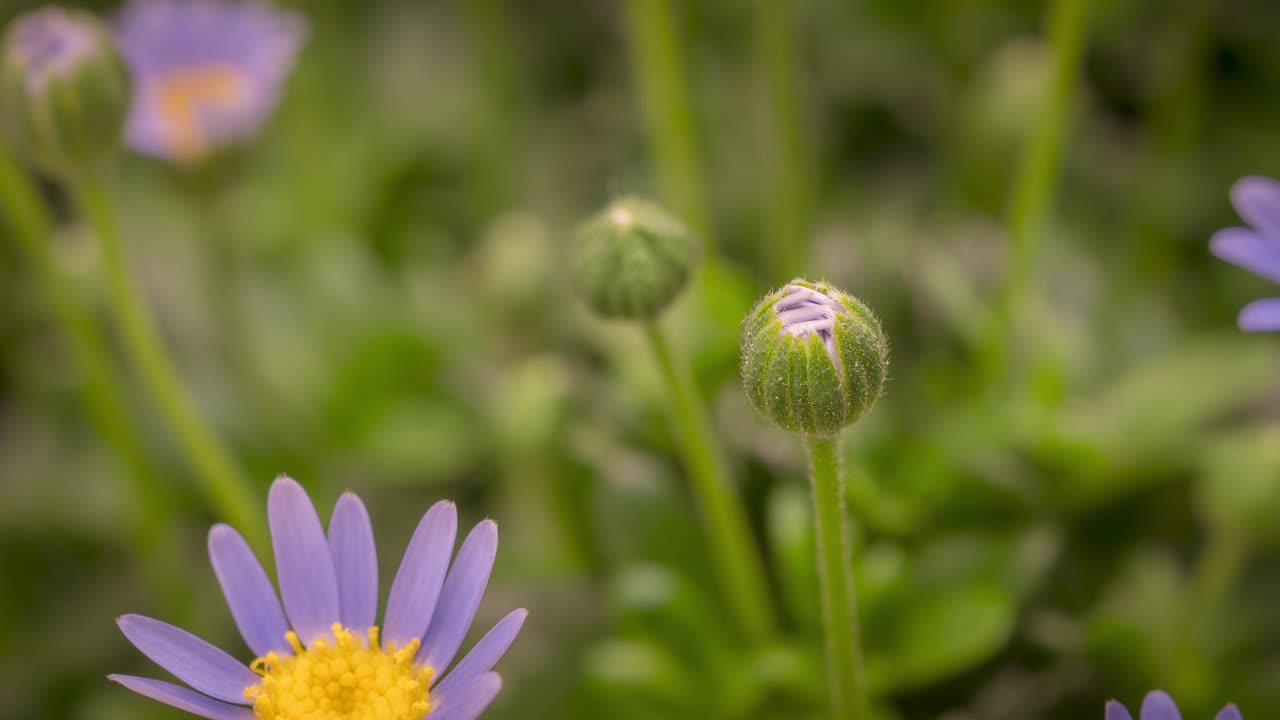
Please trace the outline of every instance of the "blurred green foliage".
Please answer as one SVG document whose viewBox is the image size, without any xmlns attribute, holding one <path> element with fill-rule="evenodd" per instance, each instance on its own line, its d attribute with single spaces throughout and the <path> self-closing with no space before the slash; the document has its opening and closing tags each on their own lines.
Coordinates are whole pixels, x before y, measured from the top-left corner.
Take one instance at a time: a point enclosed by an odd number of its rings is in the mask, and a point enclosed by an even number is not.
<svg viewBox="0 0 1280 720">
<path fill-rule="evenodd" d="M 323 505 L 350 487 L 369 501 L 387 578 L 421 511 L 440 496 L 457 499 L 464 520 L 499 519 L 503 543 L 478 628 L 521 604 L 532 611 L 524 633 L 500 667 L 508 684 L 488 718 L 820 718 L 825 698 L 810 520 L 800 443 L 756 420 L 737 381 L 738 324 L 757 298 L 799 270 L 850 290 L 878 311 L 894 344 L 889 393 L 845 439 L 869 671 L 885 719 L 1012 720 L 1100 717 L 1106 697 L 1133 701 L 1153 686 L 1170 690 L 1194 719 L 1232 699 L 1250 719 L 1280 716 L 1280 434 L 1280 348 L 1275 337 L 1238 335 L 1233 314 L 1268 285 L 1207 255 L 1211 231 L 1235 222 L 1225 192 L 1238 175 L 1280 173 L 1280 7 L 1266 0 L 1095 1 L 1061 175 L 1031 285 L 1014 316 L 1017 342 L 995 363 L 987 342 L 1008 250 L 1001 222 L 1019 154 L 1045 100 L 1052 63 L 1041 3 L 982 0 L 793 3 L 791 50 L 762 24 L 781 22 L 774 2 L 673 3 L 717 252 L 666 319 L 709 397 L 765 557 L 788 633 L 766 648 L 745 649 L 726 626 L 663 412 L 660 378 L 636 328 L 594 320 L 573 298 L 565 272 L 574 226 L 615 194 L 661 195 L 627 47 L 626 15 L 614 1 L 301 2 L 313 35 L 270 131 L 220 172 L 196 179 L 131 156 L 114 187 L 134 268 L 201 407 L 254 477 L 260 495 L 276 472 L 297 476 Z M 245 656 L 202 553 L 211 515 L 183 458 L 129 373 L 121 385 L 159 475 L 170 522 L 159 542 L 137 545 L 138 499 L 125 466 L 86 419 L 75 368 L 38 282 L 0 221 L 0 649 L 0 701 L 6 718 L 139 720 L 179 715 L 106 683 L 106 672 L 158 673 L 115 632 L 112 617 L 132 611 L 162 616 Z M 96 245 L 54 185 L 43 187 L 60 220 L 54 255 L 96 317 L 106 315 Z M 777 128 L 770 95 L 794 95 L 796 133 Z M 794 88 L 770 73 L 775 52 L 791 53 Z M 778 135 L 800 139 L 795 153 L 777 152 Z M 6 2 L 0 20 L 31 5 Z"/>
</svg>

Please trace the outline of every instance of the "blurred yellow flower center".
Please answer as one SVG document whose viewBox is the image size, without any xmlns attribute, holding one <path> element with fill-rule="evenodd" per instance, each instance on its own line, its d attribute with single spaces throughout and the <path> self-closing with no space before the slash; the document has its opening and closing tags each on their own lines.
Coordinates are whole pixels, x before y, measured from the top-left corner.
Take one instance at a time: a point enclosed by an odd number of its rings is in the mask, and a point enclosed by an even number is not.
<svg viewBox="0 0 1280 720">
<path fill-rule="evenodd" d="M 209 143 L 200 126 L 198 116 L 201 109 L 231 109 L 242 103 L 246 97 L 245 83 L 235 66 L 224 64 L 208 66 L 179 69 L 167 74 L 159 83 L 157 102 L 170 150 L 180 159 L 186 162 L 197 161 L 207 155 Z"/>
<path fill-rule="evenodd" d="M 366 641 L 338 623 L 332 626 L 334 642 L 324 637 L 305 649 L 294 632 L 285 635 L 294 651 L 290 656 L 273 652 L 255 660 L 249 667 L 263 678 L 261 683 L 246 690 L 244 696 L 253 703 L 254 713 L 259 720 L 421 720 L 430 708 L 428 689 L 434 671 L 429 667 L 415 665 L 413 660 L 421 643 L 416 638 L 400 649 L 380 647 L 378 627 L 370 628 Z"/>
</svg>

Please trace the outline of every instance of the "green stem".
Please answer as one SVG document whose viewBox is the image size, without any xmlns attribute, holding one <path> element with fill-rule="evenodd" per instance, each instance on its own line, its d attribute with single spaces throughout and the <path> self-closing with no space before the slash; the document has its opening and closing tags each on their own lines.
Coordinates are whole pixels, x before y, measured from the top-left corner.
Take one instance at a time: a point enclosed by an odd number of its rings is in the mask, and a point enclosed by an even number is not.
<svg viewBox="0 0 1280 720">
<path fill-rule="evenodd" d="M 840 720 L 868 720 L 870 713 L 869 695 L 862 663 L 860 633 L 857 617 L 853 576 L 853 551 L 848 524 L 838 439 L 808 435 L 806 440 L 810 463 L 824 632 L 833 718 Z"/>
<path fill-rule="evenodd" d="M 710 251 L 714 246 L 713 229 L 698 157 L 696 137 L 680 43 L 672 13 L 671 0 L 627 0 L 629 44 L 646 120 L 654 151 L 659 180 L 665 198 L 703 239 Z"/>
<path fill-rule="evenodd" d="M 1025 149 L 1006 215 L 1006 230 L 1011 244 L 1009 274 L 1006 280 L 1005 316 L 1012 318 L 1030 284 L 1038 254 L 1043 224 L 1059 174 L 1066 129 L 1071 118 L 1086 37 L 1088 0 L 1054 0 L 1048 26 L 1054 54 L 1054 71 L 1049 95 L 1039 114 L 1036 125 Z M 1013 332 L 1013 322 L 1009 322 L 1008 334 Z"/>
<path fill-rule="evenodd" d="M 668 387 L 676 440 L 683 457 L 707 536 L 713 571 L 738 623 L 752 642 L 759 643 L 768 639 L 774 632 L 774 616 L 767 583 L 741 502 L 737 496 L 725 462 L 712 436 L 710 421 L 694 384 L 677 365 L 667 340 L 655 323 L 646 324 L 647 335 Z"/>
<path fill-rule="evenodd" d="M 110 302 L 127 350 L 155 402 L 172 427 L 197 471 L 212 505 L 225 520 L 237 526 L 258 550 L 266 550 L 265 537 L 253 492 L 245 477 L 201 417 L 187 388 L 183 385 L 133 284 L 109 201 L 98 178 L 86 175 L 80 179 L 75 189 L 81 208 L 99 236 L 106 268 Z"/>
<path fill-rule="evenodd" d="M 765 130 L 762 143 L 770 156 L 767 171 L 760 174 L 768 231 L 764 232 L 762 254 L 769 282 L 776 284 L 803 273 L 808 266 L 812 219 L 810 162 L 801 120 L 801 107 L 795 44 L 795 4 L 790 0 L 757 0 L 756 20 L 758 64 L 763 77 Z"/>
</svg>

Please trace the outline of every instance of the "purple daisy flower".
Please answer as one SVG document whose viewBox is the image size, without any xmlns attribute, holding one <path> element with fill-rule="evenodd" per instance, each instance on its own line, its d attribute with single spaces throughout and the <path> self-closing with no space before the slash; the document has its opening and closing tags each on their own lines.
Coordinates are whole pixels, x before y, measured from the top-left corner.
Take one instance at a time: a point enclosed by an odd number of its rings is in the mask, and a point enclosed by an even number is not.
<svg viewBox="0 0 1280 720">
<path fill-rule="evenodd" d="M 1163 691 L 1156 690 L 1147 694 L 1143 701 L 1140 711 L 1139 720 L 1181 720 L 1181 716 L 1176 704 L 1168 694 Z M 1114 700 L 1107 703 L 1106 708 L 1105 720 L 1133 720 L 1132 716 L 1122 704 Z M 1214 720 L 1242 720 L 1242 715 L 1235 705 L 1228 705 L 1218 712 Z"/>
<path fill-rule="evenodd" d="M 133 103 L 126 129 L 127 144 L 142 154 L 186 164 L 197 163 L 221 147 L 241 143 L 254 137 L 274 110 L 306 34 L 306 23 L 298 13 L 275 9 L 264 1 L 210 0 L 131 0 L 119 16 L 118 40 L 134 79 Z"/>
<path fill-rule="evenodd" d="M 498 526 L 488 519 L 473 527 L 450 565 L 458 521 L 454 504 L 443 500 L 429 509 L 415 531 L 390 590 L 381 626 L 376 625 L 378 582 L 375 544 L 367 511 L 357 495 L 344 493 L 336 504 L 326 533 L 304 488 L 283 475 L 272 484 L 268 500 L 268 515 L 283 607 L 268 576 L 240 534 L 227 525 L 214 525 L 208 536 L 210 559 L 235 623 L 256 659 L 247 665 L 218 648 L 177 627 L 140 615 L 125 615 L 117 621 L 124 635 L 144 654 L 190 687 L 135 676 L 111 675 L 109 679 L 148 697 L 211 720 L 474 720 L 501 689 L 501 677 L 490 671 L 514 640 L 527 614 L 522 608 L 505 616 L 445 675 L 471 625 L 486 586 L 496 554 Z"/>
<path fill-rule="evenodd" d="M 1269 178 L 1250 175 L 1237 181 L 1231 191 L 1232 204 L 1248 226 L 1223 229 L 1214 234 L 1210 243 L 1211 252 L 1216 256 L 1280 284 L 1280 182 Z M 1248 331 L 1280 331 L 1280 298 L 1268 298 L 1251 302 L 1239 313 L 1238 322 L 1241 329 Z"/>
</svg>

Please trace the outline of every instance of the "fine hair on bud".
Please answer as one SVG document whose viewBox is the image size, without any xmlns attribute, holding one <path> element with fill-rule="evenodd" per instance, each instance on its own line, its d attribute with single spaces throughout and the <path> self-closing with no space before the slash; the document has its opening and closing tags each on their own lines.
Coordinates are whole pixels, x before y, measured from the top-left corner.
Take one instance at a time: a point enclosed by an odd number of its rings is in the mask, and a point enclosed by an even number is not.
<svg viewBox="0 0 1280 720">
<path fill-rule="evenodd" d="M 635 197 L 624 197 L 616 200 L 581 226 L 577 233 L 577 251 L 573 264 L 573 281 L 576 291 L 595 312 L 606 318 L 653 319 L 673 301 L 687 284 L 698 254 L 698 242 L 690 229 L 655 203 Z"/>
<path fill-rule="evenodd" d="M 131 99 L 130 82 L 126 67 L 108 26 L 90 13 L 50 6 L 14 18 L 6 29 L 0 53 L 0 129 L 15 151 L 45 171 L 58 175 L 84 170 L 106 158 L 119 148 Z"/>
<path fill-rule="evenodd" d="M 825 283 L 797 279 L 765 297 L 744 320 L 741 369 L 746 392 L 756 409 L 782 429 L 818 436 L 832 436 L 864 414 L 882 394 L 887 377 L 889 346 L 878 319 L 863 302 Z"/>
</svg>

